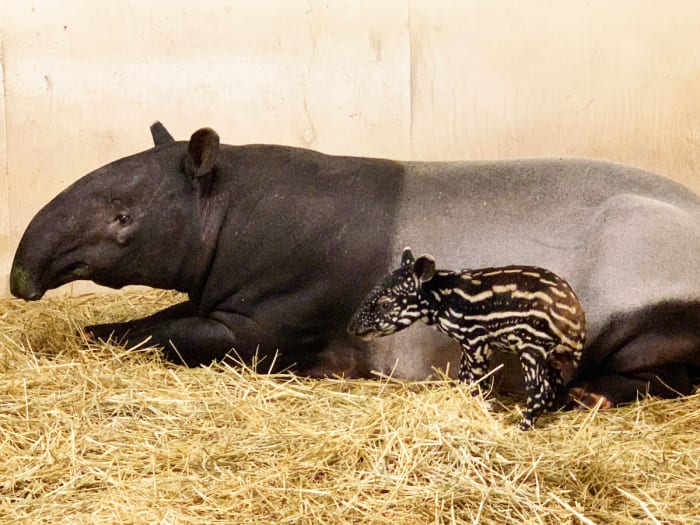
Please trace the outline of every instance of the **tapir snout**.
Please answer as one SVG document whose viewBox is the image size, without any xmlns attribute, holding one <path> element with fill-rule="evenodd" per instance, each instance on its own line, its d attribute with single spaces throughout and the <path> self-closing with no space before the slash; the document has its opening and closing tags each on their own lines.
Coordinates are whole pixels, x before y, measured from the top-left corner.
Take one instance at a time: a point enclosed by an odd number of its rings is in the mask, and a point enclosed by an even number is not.
<svg viewBox="0 0 700 525">
<path fill-rule="evenodd" d="M 44 296 L 45 291 L 40 285 L 31 279 L 30 273 L 20 265 L 15 262 L 12 267 L 10 278 L 10 290 L 13 295 L 19 298 L 29 301 L 35 301 L 40 299 Z"/>
</svg>

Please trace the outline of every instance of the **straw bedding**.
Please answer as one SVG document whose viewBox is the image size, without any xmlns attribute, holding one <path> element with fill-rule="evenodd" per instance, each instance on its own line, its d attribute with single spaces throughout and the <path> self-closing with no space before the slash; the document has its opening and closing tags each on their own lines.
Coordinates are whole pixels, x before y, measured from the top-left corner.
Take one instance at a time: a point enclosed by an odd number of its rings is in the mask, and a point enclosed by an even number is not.
<svg viewBox="0 0 700 525">
<path fill-rule="evenodd" d="M 150 349 L 125 350 L 115 345 L 91 343 L 76 335 L 79 325 L 140 316 L 177 299 L 173 293 L 130 291 L 107 295 L 49 299 L 30 304 L 8 299 L 0 302 L 0 523 L 327 523 L 331 524 L 520 523 L 699 523 L 700 479 L 700 396 L 668 401 L 650 399 L 618 410 L 557 413 L 541 418 L 536 431 L 520 432 L 514 424 L 519 418 L 516 402 L 502 399 L 495 403 L 471 397 L 448 381 L 405 383 L 386 378 L 364 381 L 302 379 L 288 375 L 262 375 L 221 364 L 191 370 L 165 363 Z"/>
</svg>

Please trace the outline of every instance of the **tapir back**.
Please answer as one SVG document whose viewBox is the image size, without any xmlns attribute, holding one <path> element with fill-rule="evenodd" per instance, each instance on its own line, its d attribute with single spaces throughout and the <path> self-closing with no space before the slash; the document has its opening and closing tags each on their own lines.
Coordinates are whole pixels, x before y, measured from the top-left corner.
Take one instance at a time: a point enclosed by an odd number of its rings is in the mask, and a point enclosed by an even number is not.
<svg viewBox="0 0 700 525">
<path fill-rule="evenodd" d="M 684 187 L 670 180 L 630 167 L 590 160 L 526 160 L 514 161 L 435 163 L 407 163 L 392 251 L 398 254 L 405 245 L 417 246 L 435 255 L 447 267 L 475 267 L 520 264 L 546 267 L 568 280 L 576 291 L 587 314 L 589 341 L 594 339 L 612 315 L 668 300 L 691 300 L 700 298 L 700 198 Z M 422 328 L 374 344 L 375 367 L 403 376 L 420 377 L 430 373 L 433 366 L 444 366 L 447 361 L 456 362 L 457 349 L 438 334 Z M 432 349 L 422 353 L 413 348 Z"/>
</svg>

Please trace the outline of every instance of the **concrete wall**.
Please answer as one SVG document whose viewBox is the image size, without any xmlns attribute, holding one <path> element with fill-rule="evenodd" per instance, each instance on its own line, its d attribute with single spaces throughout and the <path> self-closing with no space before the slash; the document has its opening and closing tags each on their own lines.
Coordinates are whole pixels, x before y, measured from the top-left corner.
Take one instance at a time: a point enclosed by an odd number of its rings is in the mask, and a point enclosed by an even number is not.
<svg viewBox="0 0 700 525">
<path fill-rule="evenodd" d="M 9 264 L 18 239 L 33 214 L 64 186 L 99 165 L 150 146 L 148 124 L 160 118 L 177 138 L 187 138 L 198 126 L 213 126 L 227 143 L 269 142 L 305 146 L 328 152 L 410 159 L 460 159 L 551 156 L 599 157 L 632 164 L 665 174 L 700 192 L 700 4 L 695 0 L 647 1 L 633 0 L 442 0 L 322 1 L 313 0 L 100 2 L 32 2 L 3 0 L 0 13 L 0 293 L 7 295 Z"/>
</svg>

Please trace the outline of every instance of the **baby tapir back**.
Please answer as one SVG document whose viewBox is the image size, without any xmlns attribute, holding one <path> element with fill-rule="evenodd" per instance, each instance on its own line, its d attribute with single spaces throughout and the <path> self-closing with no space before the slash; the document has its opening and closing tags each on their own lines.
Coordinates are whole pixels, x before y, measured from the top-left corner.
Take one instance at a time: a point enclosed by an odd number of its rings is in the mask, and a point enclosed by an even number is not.
<svg viewBox="0 0 700 525">
<path fill-rule="evenodd" d="M 418 319 L 436 327 L 460 343 L 463 349 L 459 378 L 464 383 L 478 382 L 488 371 L 491 352 L 495 348 L 518 353 L 523 368 L 528 397 L 522 428 L 529 428 L 541 412 L 554 406 L 561 397 L 564 384 L 572 378 L 580 360 L 585 338 L 585 315 L 576 295 L 566 281 L 546 269 L 529 266 L 509 266 L 460 271 L 436 270 L 434 259 L 426 254 L 415 260 L 409 248 L 403 252 L 401 265 L 368 295 L 349 325 L 349 332 L 366 339 L 388 335 L 409 326 Z"/>
<path fill-rule="evenodd" d="M 557 341 L 561 344 L 554 348 L 555 352 L 573 353 L 575 361 L 579 361 L 585 338 L 585 315 L 577 297 L 567 282 L 549 270 L 537 267 L 513 266 L 467 270 L 458 273 L 438 271 L 432 288 L 437 288 L 439 298 L 446 303 L 442 308 L 438 306 L 436 310 L 444 312 L 435 319 L 443 325 L 451 324 L 473 324 L 478 333 L 482 327 L 491 333 L 492 345 L 506 350 L 515 344 L 518 351 L 534 345 L 534 341 Z M 475 333 L 468 336 L 465 332 L 464 339 L 472 346 L 485 338 Z"/>
</svg>

